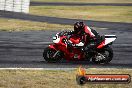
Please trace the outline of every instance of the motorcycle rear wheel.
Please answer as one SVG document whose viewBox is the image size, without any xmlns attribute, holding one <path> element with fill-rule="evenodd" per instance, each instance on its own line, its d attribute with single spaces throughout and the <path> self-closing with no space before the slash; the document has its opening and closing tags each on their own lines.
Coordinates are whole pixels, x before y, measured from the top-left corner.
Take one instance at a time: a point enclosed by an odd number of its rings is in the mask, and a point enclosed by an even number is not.
<svg viewBox="0 0 132 88">
<path fill-rule="evenodd" d="M 57 51 L 48 47 L 44 49 L 43 56 L 46 62 L 53 63 L 60 62 L 61 61 L 61 57 L 57 55 L 58 56 L 54 57 L 53 56 Z"/>
<path fill-rule="evenodd" d="M 112 48 L 108 46 L 108 47 L 103 48 L 103 49 L 98 51 L 97 53 L 98 53 L 93 59 L 92 57 L 92 62 L 94 62 L 96 64 L 106 64 L 110 62 L 112 60 L 113 56 L 113 52 Z M 102 57 L 104 59 L 98 59 Z"/>
</svg>

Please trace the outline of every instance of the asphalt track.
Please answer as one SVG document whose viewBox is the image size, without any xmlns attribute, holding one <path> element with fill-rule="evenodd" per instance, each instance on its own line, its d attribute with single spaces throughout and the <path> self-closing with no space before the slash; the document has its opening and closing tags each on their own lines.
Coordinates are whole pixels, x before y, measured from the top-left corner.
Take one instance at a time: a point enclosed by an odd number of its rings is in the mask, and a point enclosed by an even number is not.
<svg viewBox="0 0 132 88">
<path fill-rule="evenodd" d="M 61 18 L 54 17 L 42 16 L 34 15 L 30 14 L 18 13 L 14 12 L 0 11 L 0 17 L 3 18 L 10 18 L 24 20 L 39 22 L 44 22 L 56 24 L 71 25 L 75 24 L 73 23 L 77 21 L 83 21 L 79 19 L 75 19 Z M 82 20 L 91 27 L 105 28 L 110 29 L 115 29 L 124 30 L 128 30 L 132 28 L 132 23 L 115 22 L 100 21 L 86 20 Z"/>
<path fill-rule="evenodd" d="M 65 61 L 61 63 L 46 63 L 43 58 L 42 55 L 43 50 L 46 46 L 47 47 L 49 42 L 52 42 L 52 37 L 57 31 L 36 31 L 16 32 L 7 32 L 1 31 L 0 34 L 0 67 L 3 68 L 21 68 L 19 67 L 26 68 L 74 68 L 79 66 L 82 65 L 87 68 L 92 67 L 94 68 L 99 67 L 103 68 L 107 67 L 116 68 L 120 67 L 123 68 L 132 68 L 132 23 L 125 23 L 111 22 L 107 22 L 91 21 L 85 20 L 86 23 L 91 26 L 97 27 L 97 29 L 96 29 L 101 35 L 106 34 L 113 34 L 117 35 L 118 38 L 117 39 L 112 46 L 114 51 L 114 57 L 110 64 L 106 65 L 96 65 L 90 62 L 65 62 Z M 0 17 L 8 18 L 12 18 L 19 19 L 35 21 L 44 22 L 46 21 L 50 23 L 67 24 L 74 24 L 72 23 L 76 21 L 80 19 L 75 19 L 57 18 L 53 17 L 37 16 L 26 14 L 3 12 L 5 13 L 1 12 L 0 15 Z M 100 29 L 102 28 L 106 28 L 109 30 Z"/>
<path fill-rule="evenodd" d="M 66 2 L 33 2 L 33 1 L 29 4 L 32 6 L 132 6 L 132 3 L 72 3 L 68 2 L 70 3 Z"/>
</svg>

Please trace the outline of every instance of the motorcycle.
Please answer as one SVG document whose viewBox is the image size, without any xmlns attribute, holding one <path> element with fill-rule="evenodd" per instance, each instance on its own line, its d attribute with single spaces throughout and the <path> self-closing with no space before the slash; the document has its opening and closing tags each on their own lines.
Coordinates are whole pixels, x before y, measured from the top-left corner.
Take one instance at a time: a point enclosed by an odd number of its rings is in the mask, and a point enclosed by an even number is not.
<svg viewBox="0 0 132 88">
<path fill-rule="evenodd" d="M 115 36 L 117 35 L 105 35 L 101 36 L 101 42 L 97 45 L 96 49 L 88 51 L 83 51 L 82 48 L 84 45 L 80 42 L 79 44 L 80 38 L 73 36 L 68 39 L 67 37 L 68 36 L 64 34 L 64 35 L 61 34 L 62 32 L 58 33 L 53 37 L 53 43 L 49 45 L 49 46 L 44 49 L 43 56 L 45 60 L 45 61 L 50 62 L 59 62 L 63 60 L 64 59 L 66 59 L 68 61 L 73 61 L 71 60 L 80 61 L 91 61 L 97 64 L 106 64 L 110 62 L 112 60 L 113 56 L 113 51 L 111 47 L 110 47 L 117 37 Z M 67 41 L 69 41 L 74 44 L 78 44 L 78 46 L 72 45 L 72 47 L 68 47 Z"/>
</svg>

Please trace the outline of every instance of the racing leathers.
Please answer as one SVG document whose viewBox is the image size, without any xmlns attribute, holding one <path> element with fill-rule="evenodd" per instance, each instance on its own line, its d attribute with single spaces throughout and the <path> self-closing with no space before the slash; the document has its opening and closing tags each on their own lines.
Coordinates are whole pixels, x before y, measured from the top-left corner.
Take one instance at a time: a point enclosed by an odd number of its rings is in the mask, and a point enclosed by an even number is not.
<svg viewBox="0 0 132 88">
<path fill-rule="evenodd" d="M 98 40 L 100 38 L 99 33 L 98 33 L 93 29 L 89 28 L 88 26 L 84 26 L 84 29 L 78 33 L 76 33 L 73 31 L 63 31 L 62 34 L 66 35 L 68 39 L 67 44 L 68 47 L 75 46 L 82 46 L 81 50 L 84 51 L 92 49 L 96 48 L 95 47 L 98 43 L 97 39 Z M 80 40 L 78 44 L 75 44 L 70 41 L 70 37 L 73 37 L 71 36 L 76 36 L 80 38 Z"/>
</svg>

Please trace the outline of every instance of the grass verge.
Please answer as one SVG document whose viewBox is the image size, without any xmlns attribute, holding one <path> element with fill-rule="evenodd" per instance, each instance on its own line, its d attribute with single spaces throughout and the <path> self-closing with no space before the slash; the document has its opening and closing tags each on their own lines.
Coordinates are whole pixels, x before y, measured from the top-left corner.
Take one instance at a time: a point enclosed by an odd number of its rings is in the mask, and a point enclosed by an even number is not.
<svg viewBox="0 0 132 88">
<path fill-rule="evenodd" d="M 0 70 L 0 87 L 3 88 L 81 88 L 79 87 L 84 88 L 131 88 L 132 84 L 132 83 L 126 84 L 86 84 L 83 86 L 77 85 L 77 84 L 75 79 L 77 71 L 75 70 L 66 71 L 54 70 Z M 128 74 L 132 75 L 132 69 L 87 69 L 87 73 L 90 74 Z"/>
<path fill-rule="evenodd" d="M 69 6 L 31 6 L 30 9 L 30 14 L 44 16 L 54 17 L 63 18 L 74 19 L 89 20 L 100 21 L 117 22 L 132 23 L 132 7 L 128 6 L 73 6 L 75 7 Z M 50 24 L 52 23 L 40 22 L 30 21 L 20 20 L 12 19 L 0 18 L 0 31 L 20 31 L 37 30 L 54 30 L 72 29 L 74 28 L 70 25 Z M 79 0 L 78 0 L 76 1 L 81 1 Z M 101 2 L 100 0 L 98 1 Z"/>
<path fill-rule="evenodd" d="M 44 16 L 58 17 L 61 18 L 78 19 L 90 20 L 101 21 L 118 22 L 126 22 L 131 23 L 132 21 L 132 7 L 128 6 L 117 6 L 119 7 L 113 6 L 73 6 L 75 7 L 71 6 L 66 7 L 68 6 L 31 6 L 30 10 L 30 14 L 32 14 Z"/>
<path fill-rule="evenodd" d="M 68 25 L 53 24 L 48 23 L 44 22 L 40 22 L 28 21 L 22 20 L 12 19 L 0 18 L 0 31 L 21 31 L 36 30 L 57 30 L 68 29 L 72 29 L 72 26 Z"/>
</svg>

